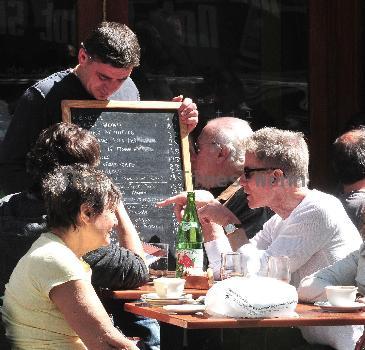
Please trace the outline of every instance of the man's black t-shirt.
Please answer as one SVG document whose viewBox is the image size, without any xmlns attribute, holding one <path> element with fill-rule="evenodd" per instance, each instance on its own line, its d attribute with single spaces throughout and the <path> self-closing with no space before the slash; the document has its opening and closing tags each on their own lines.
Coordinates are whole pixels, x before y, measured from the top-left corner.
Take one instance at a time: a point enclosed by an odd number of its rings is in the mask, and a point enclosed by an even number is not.
<svg viewBox="0 0 365 350">
<path fill-rule="evenodd" d="M 43 129 L 47 128 L 55 123 L 62 121 L 61 104 L 61 100 L 94 100 L 94 97 L 88 93 L 77 76 L 73 74 L 71 69 L 58 72 L 38 82 L 26 90 L 20 98 L 4 139 L 0 147 L 0 195 L 15 193 L 24 190 L 30 186 L 29 178 L 26 174 L 26 170 L 25 163 L 27 154 Z M 111 96 L 110 99 L 129 101 L 139 100 L 139 95 L 138 90 L 131 79 L 129 77 L 123 84 L 120 89 Z"/>
</svg>

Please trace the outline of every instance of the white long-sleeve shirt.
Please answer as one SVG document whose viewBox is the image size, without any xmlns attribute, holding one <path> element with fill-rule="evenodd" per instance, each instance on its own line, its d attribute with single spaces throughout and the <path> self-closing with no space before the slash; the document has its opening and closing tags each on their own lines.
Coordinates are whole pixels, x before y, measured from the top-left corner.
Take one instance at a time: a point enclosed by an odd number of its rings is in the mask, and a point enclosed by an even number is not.
<svg viewBox="0 0 365 350">
<path fill-rule="evenodd" d="M 255 255 L 260 260 L 262 273 L 266 272 L 268 256 L 275 256 L 286 255 L 290 257 L 290 261 L 292 276 L 290 283 L 297 287 L 301 279 L 342 259 L 352 252 L 358 250 L 362 243 L 359 233 L 347 215 L 340 201 L 333 196 L 316 190 L 311 190 L 287 218 L 283 219 L 276 214 L 264 224 L 263 229 L 252 238 L 249 243 L 241 247 L 239 251 L 244 253 L 252 261 Z M 329 345 L 338 350 L 346 350 L 353 349 L 356 341 L 362 333 L 364 326 L 317 327 L 300 327 L 304 338 L 309 342 Z M 217 240 L 205 243 L 206 250 L 210 264 L 217 276 L 220 266 L 220 253 L 231 251 L 229 240 L 225 237 Z M 317 278 L 316 283 L 307 289 L 299 289 L 299 297 L 306 301 L 315 301 L 319 297 L 323 298 L 323 281 Z M 353 280 L 356 252 L 348 260 L 346 265 L 351 266 L 339 273 L 343 275 L 349 274 L 346 278 Z M 341 281 L 332 279 L 328 284 L 337 284 Z M 362 269 L 365 273 L 365 256 Z M 365 276 L 363 282 L 365 291 Z M 341 284 L 346 284 L 344 280 Z"/>
<path fill-rule="evenodd" d="M 302 201 L 285 220 L 276 214 L 265 223 L 262 229 L 251 239 L 249 244 L 241 247 L 238 251 L 248 255 L 252 259 L 252 251 L 261 261 L 261 274 L 265 274 L 267 267 L 268 256 L 289 255 L 292 276 L 291 284 L 297 287 L 301 279 L 320 269 L 332 264 L 359 248 L 362 242 L 359 233 L 347 215 L 340 201 L 334 196 L 315 190 L 310 190 Z M 206 250 L 210 265 L 217 275 L 220 268 L 220 261 L 221 253 L 232 251 L 227 237 L 219 239 L 205 243 Z"/>
<path fill-rule="evenodd" d="M 325 290 L 325 286 L 332 285 L 354 285 L 358 287 L 359 292 L 365 295 L 365 247 L 363 244 L 360 249 L 350 254 L 343 259 L 338 261 L 332 265 L 304 278 L 299 285 L 298 292 L 299 299 L 304 302 L 310 302 L 326 300 Z M 306 340 L 312 343 L 319 343 L 329 345 L 339 350 L 354 349 L 356 342 L 363 332 L 364 327 L 359 325 L 352 326 L 330 327 L 301 327 L 302 334 Z"/>
</svg>

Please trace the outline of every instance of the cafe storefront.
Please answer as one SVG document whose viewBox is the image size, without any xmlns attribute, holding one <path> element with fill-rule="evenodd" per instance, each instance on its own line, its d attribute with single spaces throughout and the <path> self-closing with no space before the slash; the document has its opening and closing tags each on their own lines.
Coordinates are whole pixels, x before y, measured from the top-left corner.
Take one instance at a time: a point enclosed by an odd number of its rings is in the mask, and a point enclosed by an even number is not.
<svg viewBox="0 0 365 350">
<path fill-rule="evenodd" d="M 331 169 L 331 144 L 353 114 L 364 109 L 363 39 L 365 6 L 361 0 L 342 1 L 338 0 L 175 0 L 168 1 L 150 0 L 0 0 L 0 41 L 3 49 L 0 58 L 0 129 L 4 131 L 13 111 L 18 97 L 27 86 L 55 71 L 75 64 L 79 44 L 94 25 L 104 19 L 127 23 L 138 35 L 142 50 L 141 66 L 135 70 L 133 78 L 138 86 L 143 100 L 167 100 L 179 94 L 192 97 L 198 103 L 202 122 L 224 114 L 249 120 L 254 129 L 269 126 L 302 131 L 307 137 L 311 150 L 311 186 L 329 191 L 335 187 Z"/>
</svg>

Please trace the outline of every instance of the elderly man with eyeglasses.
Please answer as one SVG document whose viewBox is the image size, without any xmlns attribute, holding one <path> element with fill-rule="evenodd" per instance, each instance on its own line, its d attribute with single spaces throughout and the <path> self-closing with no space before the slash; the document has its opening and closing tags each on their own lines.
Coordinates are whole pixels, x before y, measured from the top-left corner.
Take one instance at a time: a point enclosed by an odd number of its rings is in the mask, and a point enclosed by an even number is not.
<svg viewBox="0 0 365 350">
<path fill-rule="evenodd" d="M 347 215 L 340 201 L 333 196 L 307 187 L 308 177 L 309 154 L 307 145 L 301 133 L 273 128 L 264 128 L 255 132 L 246 143 L 245 167 L 240 182 L 246 194 L 250 208 L 269 207 L 276 213 L 264 225 L 263 229 L 248 241 L 243 228 L 238 228 L 235 233 L 241 236 L 241 245 L 237 250 L 251 257 L 256 256 L 260 261 L 260 274 L 266 275 L 268 259 L 271 256 L 286 256 L 290 257 L 291 283 L 297 288 L 301 279 L 324 267 L 331 265 L 359 248 L 362 242 L 359 233 Z M 323 327 L 322 331 L 313 327 L 302 327 L 302 333 L 308 342 L 329 345 L 338 350 L 352 349 L 361 332 L 361 326 L 348 326 L 344 327 Z M 232 246 L 222 229 L 218 235 L 215 229 L 215 236 L 205 237 L 205 246 L 211 266 L 217 271 L 220 266 L 220 253 L 232 251 Z M 211 222 L 223 226 L 230 222 L 239 223 L 236 217 L 226 208 L 214 201 L 199 209 L 199 216 L 202 223 Z"/>
<path fill-rule="evenodd" d="M 263 224 L 274 214 L 267 208 L 249 209 L 246 195 L 237 181 L 242 173 L 244 166 L 245 151 L 244 144 L 247 139 L 253 132 L 247 121 L 232 117 L 225 116 L 210 120 L 201 131 L 195 142 L 191 142 L 190 153 L 193 173 L 196 187 L 203 189 L 196 191 L 196 202 L 198 206 L 203 205 L 215 198 L 233 212 L 249 237 L 253 237 L 255 233 L 261 229 Z M 190 330 L 187 334 L 187 341 L 195 347 L 200 348 L 218 349 L 220 340 L 218 332 L 196 331 Z M 176 196 L 170 197 L 157 205 L 164 206 L 175 204 L 175 213 L 179 219 L 183 207 L 186 203 L 186 193 L 182 193 Z M 212 231 L 216 229 L 221 230 L 221 227 L 215 224 L 206 224 L 203 228 L 204 236 L 212 235 Z M 233 225 L 227 225 L 227 230 Z M 230 236 L 234 238 L 235 234 Z"/>
<path fill-rule="evenodd" d="M 238 180 L 244 169 L 245 151 L 244 145 L 246 140 L 253 132 L 248 122 L 237 118 L 224 116 L 210 120 L 204 127 L 197 138 L 195 142 L 191 142 L 190 152 L 193 175 L 196 188 L 201 188 L 196 193 L 196 201 L 198 205 L 203 205 L 215 198 L 233 212 L 239 221 L 239 224 L 243 226 L 248 237 L 252 237 L 273 214 L 268 208 L 249 209 L 246 195 L 239 184 Z M 160 206 L 166 206 L 170 204 L 175 204 L 175 212 L 178 218 L 180 218 L 180 213 L 186 203 L 186 192 L 175 196 L 171 197 L 158 204 Z M 206 234 L 214 229 L 214 225 L 205 225 L 204 230 Z"/>
<path fill-rule="evenodd" d="M 308 188 L 309 150 L 301 133 L 273 128 L 263 128 L 253 133 L 245 143 L 245 160 L 240 182 L 247 197 L 249 208 L 269 207 L 276 214 L 269 219 L 255 236 L 249 240 L 243 227 L 239 227 L 240 221 L 231 211 L 216 200 L 205 201 L 206 198 L 198 199 L 198 212 L 203 228 L 207 225 L 216 225 L 214 230 L 204 232 L 204 242 L 210 265 L 218 279 L 221 262 L 221 253 L 236 251 L 242 252 L 252 259 L 256 258 L 260 267 L 260 274 L 266 275 L 268 259 L 271 256 L 286 256 L 290 257 L 291 284 L 297 287 L 302 278 L 343 258 L 360 247 L 362 241 L 358 231 L 347 215 L 340 201 L 332 195 Z M 336 327 L 326 327 L 322 333 L 322 337 L 318 338 L 318 333 L 312 333 L 312 327 L 303 327 L 303 333 L 307 341 L 330 345 L 336 349 L 350 349 L 360 335 L 358 327 L 347 326 L 340 329 Z M 235 228 L 233 233 L 228 235 L 222 228 L 232 224 Z M 184 204 L 180 201 L 177 206 L 181 208 Z M 232 234 L 236 239 L 231 239 Z"/>
<path fill-rule="evenodd" d="M 57 72 L 38 82 L 26 90 L 19 100 L 14 114 L 0 149 L 0 189 L 4 195 L 24 190 L 30 184 L 25 169 L 25 161 L 26 155 L 42 130 L 56 123 L 61 121 L 61 100 L 107 100 L 136 101 L 140 99 L 138 90 L 130 76 L 135 67 L 139 66 L 140 56 L 140 48 L 137 37 L 126 25 L 114 22 L 103 22 L 95 28 L 81 45 L 78 54 L 78 63 L 76 67 Z M 186 124 L 189 132 L 195 127 L 198 121 L 198 113 L 195 103 L 189 98 L 178 96 L 172 101 L 183 103 L 178 111 L 180 120 Z"/>
<path fill-rule="evenodd" d="M 309 154 L 307 145 L 301 133 L 273 128 L 263 128 L 253 133 L 246 143 L 246 153 L 244 171 L 239 181 L 246 194 L 250 208 L 268 207 L 276 213 L 265 223 L 263 229 L 256 234 L 252 239 L 248 240 L 243 228 L 237 228 L 235 233 L 241 237 L 241 243 L 233 249 L 245 252 L 248 249 L 255 250 L 261 261 L 261 273 L 265 273 L 269 256 L 285 255 L 290 257 L 292 275 L 291 284 L 298 286 L 301 279 L 323 267 L 327 266 L 344 257 L 351 252 L 359 248 L 361 241 L 359 233 L 347 215 L 339 200 L 333 196 L 307 187 L 308 179 Z M 198 210 L 201 223 L 213 222 L 221 226 L 225 226 L 229 223 L 238 224 L 239 220 L 226 208 L 214 200 Z M 220 265 L 220 253 L 233 250 L 227 237 L 222 230 L 213 237 L 206 237 L 206 247 L 210 262 L 217 270 Z"/>
</svg>

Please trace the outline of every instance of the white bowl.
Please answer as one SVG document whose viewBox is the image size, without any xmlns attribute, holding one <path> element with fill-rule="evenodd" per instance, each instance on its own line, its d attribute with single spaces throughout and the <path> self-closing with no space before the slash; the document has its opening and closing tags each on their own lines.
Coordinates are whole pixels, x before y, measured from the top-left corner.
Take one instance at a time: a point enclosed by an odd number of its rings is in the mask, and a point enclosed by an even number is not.
<svg viewBox="0 0 365 350">
<path fill-rule="evenodd" d="M 154 287 L 157 294 L 160 298 L 179 298 L 183 294 L 185 282 L 185 279 L 179 278 L 174 278 L 162 277 L 154 280 Z"/>
<path fill-rule="evenodd" d="M 356 298 L 357 288 L 356 286 L 326 286 L 325 289 L 327 297 L 328 300 L 331 305 L 336 306 L 345 306 L 353 304 Z"/>
</svg>

